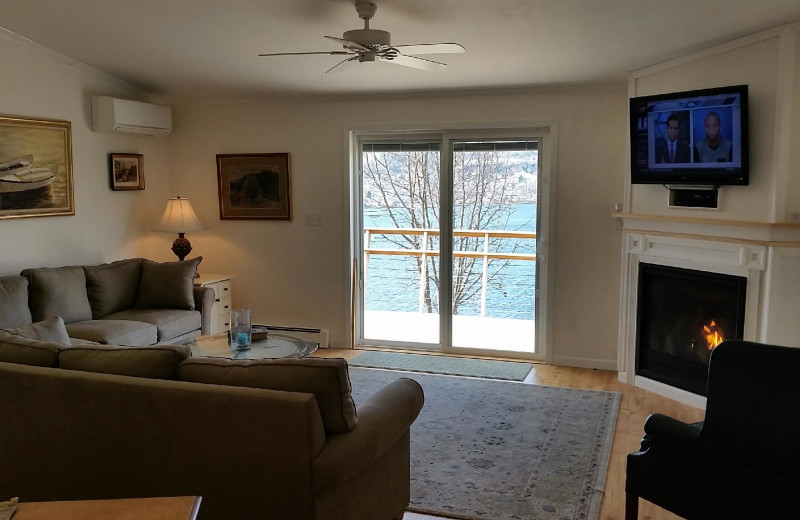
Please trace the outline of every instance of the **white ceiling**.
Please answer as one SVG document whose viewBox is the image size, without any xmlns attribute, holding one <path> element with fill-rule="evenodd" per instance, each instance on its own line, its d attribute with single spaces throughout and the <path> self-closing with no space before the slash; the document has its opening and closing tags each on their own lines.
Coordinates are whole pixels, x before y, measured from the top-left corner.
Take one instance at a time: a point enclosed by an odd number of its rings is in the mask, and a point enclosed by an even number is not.
<svg viewBox="0 0 800 520">
<path fill-rule="evenodd" d="M 323 73 L 342 59 L 336 56 L 257 57 L 258 53 L 340 50 L 322 35 L 341 36 L 344 31 L 364 27 L 354 10 L 354 0 L 0 0 L 0 26 L 154 93 L 180 98 L 260 97 L 277 94 L 326 94 L 435 91 L 449 89 L 478 89 L 592 83 L 623 83 L 627 72 L 727 40 L 800 19 L 800 0 L 373 0 L 379 7 L 370 27 L 391 31 L 393 45 L 456 41 L 466 47 L 467 53 L 428 56 L 450 64 L 445 70 L 429 72 L 388 64 L 366 64 L 340 74 Z"/>
</svg>

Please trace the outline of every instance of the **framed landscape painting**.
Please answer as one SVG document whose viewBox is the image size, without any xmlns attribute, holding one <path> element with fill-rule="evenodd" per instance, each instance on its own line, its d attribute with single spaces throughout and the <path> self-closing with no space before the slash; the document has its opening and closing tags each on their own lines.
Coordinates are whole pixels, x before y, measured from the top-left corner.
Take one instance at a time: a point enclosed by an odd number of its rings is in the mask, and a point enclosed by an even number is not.
<svg viewBox="0 0 800 520">
<path fill-rule="evenodd" d="M 110 153 L 110 179 L 111 189 L 116 191 L 123 190 L 145 190 L 145 184 L 143 166 L 143 154 Z"/>
<path fill-rule="evenodd" d="M 289 153 L 267 153 L 263 154 L 220 154 L 216 156 L 217 164 L 220 220 L 251 220 L 255 219 L 282 220 L 291 220 L 291 201 L 289 163 Z"/>
<path fill-rule="evenodd" d="M 46 216 L 75 215 L 73 187 L 71 136 L 71 123 L 67 121 L 45 120 L 0 116 L 0 219 Z"/>
</svg>

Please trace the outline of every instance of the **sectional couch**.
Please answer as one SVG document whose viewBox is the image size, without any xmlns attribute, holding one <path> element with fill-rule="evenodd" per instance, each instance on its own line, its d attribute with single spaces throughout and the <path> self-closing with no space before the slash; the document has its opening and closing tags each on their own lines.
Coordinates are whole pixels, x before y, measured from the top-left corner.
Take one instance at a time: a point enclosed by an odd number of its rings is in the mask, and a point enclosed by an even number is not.
<svg viewBox="0 0 800 520">
<path fill-rule="evenodd" d="M 0 277 L 0 328 L 21 328 L 59 315 L 64 321 L 69 337 L 78 342 L 92 342 L 124 346 L 184 343 L 199 335 L 210 331 L 211 309 L 214 302 L 213 290 L 192 285 L 201 256 L 190 261 L 157 263 L 138 257 L 95 266 L 70 266 L 55 268 L 34 268 L 22 270 L 21 275 Z"/>
<path fill-rule="evenodd" d="M 73 346 L 0 332 L 0 497 L 18 496 L 21 501 L 76 500 L 201 495 L 199 520 L 393 520 L 401 518 L 409 502 L 410 474 L 410 427 L 423 405 L 422 388 L 411 379 L 399 379 L 380 390 L 357 409 L 351 398 L 347 361 L 340 359 L 237 360 L 191 357 L 189 346 L 114 347 L 110 346 Z M 42 334 L 56 334 L 61 324 L 58 319 L 48 325 L 40 324 Z"/>
</svg>

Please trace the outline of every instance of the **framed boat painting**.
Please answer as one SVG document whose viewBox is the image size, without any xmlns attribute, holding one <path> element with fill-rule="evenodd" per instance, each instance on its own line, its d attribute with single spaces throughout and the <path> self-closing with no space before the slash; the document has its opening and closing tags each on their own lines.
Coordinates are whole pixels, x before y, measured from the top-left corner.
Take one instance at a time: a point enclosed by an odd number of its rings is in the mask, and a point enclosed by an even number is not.
<svg viewBox="0 0 800 520">
<path fill-rule="evenodd" d="M 46 216 L 74 215 L 73 174 L 72 170 L 71 125 L 70 121 L 45 120 L 0 116 L 0 219 Z"/>
<path fill-rule="evenodd" d="M 291 200 L 289 166 L 289 153 L 266 153 L 262 154 L 217 154 L 218 188 L 221 220 L 291 220 Z"/>
</svg>

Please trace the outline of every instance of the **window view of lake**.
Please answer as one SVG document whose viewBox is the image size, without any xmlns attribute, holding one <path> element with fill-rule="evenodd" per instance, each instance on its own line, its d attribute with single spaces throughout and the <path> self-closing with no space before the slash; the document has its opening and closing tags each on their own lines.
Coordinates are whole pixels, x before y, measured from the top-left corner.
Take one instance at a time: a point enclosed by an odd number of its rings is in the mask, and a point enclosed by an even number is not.
<svg viewBox="0 0 800 520">
<path fill-rule="evenodd" d="M 366 294 L 365 310 L 376 310 L 402 312 L 419 312 L 419 273 L 414 256 L 380 255 L 370 255 Z M 532 320 L 534 315 L 535 262 L 524 260 L 490 260 L 486 293 L 486 316 L 490 317 Z M 514 205 L 504 209 L 510 214 L 504 231 L 536 231 L 537 207 L 534 203 Z M 511 252 L 536 254 L 536 240 L 505 238 L 497 240 L 492 252 Z M 395 228 L 385 208 L 364 208 L 364 228 Z M 456 313 L 467 316 L 479 316 L 481 311 L 481 288 L 479 283 L 459 307 Z M 370 248 L 396 248 L 384 235 L 376 234 L 371 237 Z M 429 242 L 428 250 L 438 250 L 438 238 Z M 478 251 L 483 251 L 483 239 L 480 239 Z M 429 277 L 438 276 L 438 273 L 428 273 Z"/>
</svg>

